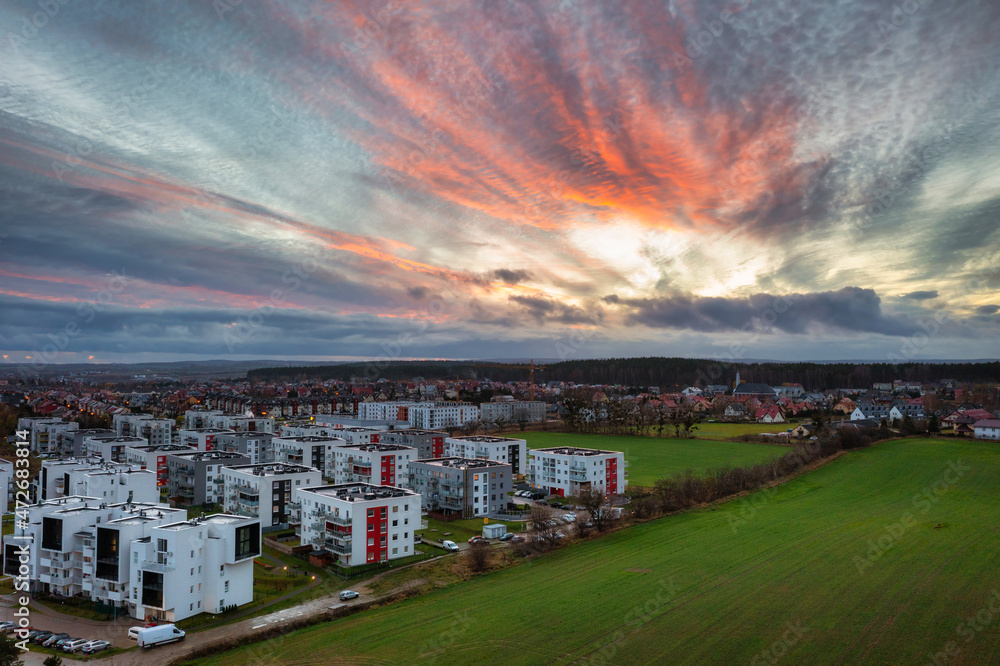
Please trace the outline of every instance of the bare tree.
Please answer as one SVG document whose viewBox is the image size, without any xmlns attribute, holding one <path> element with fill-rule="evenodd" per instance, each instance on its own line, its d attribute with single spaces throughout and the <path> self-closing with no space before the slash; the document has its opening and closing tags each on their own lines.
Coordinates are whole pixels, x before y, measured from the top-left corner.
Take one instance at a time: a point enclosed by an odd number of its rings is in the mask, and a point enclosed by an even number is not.
<svg viewBox="0 0 1000 666">
<path fill-rule="evenodd" d="M 486 570 L 489 565 L 489 544 L 483 541 L 476 541 L 466 552 L 466 561 L 469 567 L 473 572 L 480 573 Z"/>
<path fill-rule="evenodd" d="M 518 424 L 522 433 L 526 428 L 526 426 L 529 421 L 529 414 L 526 409 L 520 408 L 514 412 L 513 417 L 514 421 Z"/>
<path fill-rule="evenodd" d="M 598 530 L 603 532 L 609 525 L 612 519 L 612 512 L 609 506 L 605 505 L 605 497 L 600 491 L 588 490 L 580 492 L 579 499 L 580 503 L 590 515 L 594 525 Z"/>
</svg>

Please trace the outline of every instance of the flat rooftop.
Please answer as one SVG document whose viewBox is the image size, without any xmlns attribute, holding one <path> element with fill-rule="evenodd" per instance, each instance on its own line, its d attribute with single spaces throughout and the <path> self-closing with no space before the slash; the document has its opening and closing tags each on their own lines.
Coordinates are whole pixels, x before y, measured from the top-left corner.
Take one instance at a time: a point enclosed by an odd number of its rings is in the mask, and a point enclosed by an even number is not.
<svg viewBox="0 0 1000 666">
<path fill-rule="evenodd" d="M 421 429 L 410 429 L 398 431 L 398 434 L 422 436 L 439 436 L 448 437 L 447 433 L 442 431 L 427 430 Z"/>
<path fill-rule="evenodd" d="M 503 437 L 489 436 L 461 436 L 457 437 L 450 437 L 448 439 L 483 443 L 494 443 L 513 442 L 524 441 L 519 439 Z"/>
<path fill-rule="evenodd" d="M 481 458 L 445 457 L 441 458 L 425 459 L 413 461 L 413 462 L 445 467 L 461 469 L 506 466 L 511 466 L 507 463 Z"/>
<path fill-rule="evenodd" d="M 532 452 L 550 453 L 571 456 L 594 456 L 620 453 L 614 451 L 593 449 L 576 447 L 553 447 L 532 450 Z"/>
<path fill-rule="evenodd" d="M 128 447 L 133 450 L 146 452 L 169 451 L 191 451 L 191 447 L 179 444 L 161 444 L 159 445 L 144 445 Z"/>
<path fill-rule="evenodd" d="M 303 436 L 297 436 L 275 437 L 274 439 L 279 440 L 292 441 L 304 443 L 312 443 L 344 441 L 342 438 L 326 436 L 320 436 L 307 435 Z"/>
<path fill-rule="evenodd" d="M 350 502 L 371 501 L 383 499 L 413 496 L 418 496 L 415 492 L 405 489 L 387 486 L 379 486 L 361 483 L 312 487 L 301 489 L 300 492 L 308 492 L 322 496 Z"/>
<path fill-rule="evenodd" d="M 403 445 L 375 443 L 376 444 L 358 444 L 345 446 L 340 448 L 347 450 L 354 450 L 372 452 L 411 450 L 416 450 L 411 447 Z"/>
<path fill-rule="evenodd" d="M 114 443 L 119 442 L 123 443 L 134 442 L 138 442 L 147 441 L 143 438 L 139 437 L 110 435 L 111 436 L 94 436 L 84 438 L 86 439 L 90 439 L 102 442 L 110 442 Z"/>
<path fill-rule="evenodd" d="M 224 459 L 247 458 L 241 454 L 232 452 L 212 450 L 214 451 L 189 451 L 170 454 L 173 457 L 178 457 L 193 461 L 214 460 Z"/>
<path fill-rule="evenodd" d="M 264 463 L 260 464 L 250 464 L 229 466 L 225 469 L 234 470 L 259 476 L 271 476 L 311 472 L 315 472 L 319 473 L 320 470 L 309 466 L 283 463 Z"/>
<path fill-rule="evenodd" d="M 223 428 L 183 428 L 179 430 L 179 433 L 205 433 L 209 434 L 216 433 L 227 433 L 236 432 L 229 429 Z"/>
<path fill-rule="evenodd" d="M 182 531 L 187 529 L 191 529 L 203 524 L 210 524 L 221 525 L 247 523 L 260 520 L 257 518 L 224 514 L 212 514 L 214 515 L 196 518 L 172 524 L 159 526 L 159 529 L 174 531 Z"/>
</svg>

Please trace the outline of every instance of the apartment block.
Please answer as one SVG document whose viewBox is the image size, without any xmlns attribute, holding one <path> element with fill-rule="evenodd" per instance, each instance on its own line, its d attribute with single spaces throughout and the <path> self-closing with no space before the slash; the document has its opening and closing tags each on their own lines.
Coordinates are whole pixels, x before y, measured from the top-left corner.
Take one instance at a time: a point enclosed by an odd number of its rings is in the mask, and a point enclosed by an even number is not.
<svg viewBox="0 0 1000 666">
<path fill-rule="evenodd" d="M 131 542 L 132 557 L 129 568 L 130 607 L 137 618 L 176 622 L 203 612 L 217 613 L 232 605 L 239 606 L 253 601 L 253 558 L 261 554 L 261 525 L 259 519 L 223 514 L 208 516 L 150 528 L 149 535 Z"/>
<path fill-rule="evenodd" d="M 325 436 L 291 436 L 289 437 L 276 437 L 272 439 L 272 444 L 275 462 L 310 466 L 320 470 L 325 478 L 333 478 L 334 449 L 349 444 L 345 439 Z"/>
<path fill-rule="evenodd" d="M 256 432 L 274 434 L 274 418 L 266 416 L 256 416 L 249 414 L 239 414 L 227 413 L 217 410 L 189 410 L 185 412 L 184 423 L 185 429 L 192 430 L 206 428 L 216 428 L 230 430 L 238 432 Z"/>
<path fill-rule="evenodd" d="M 508 494 L 513 488 L 513 472 L 510 464 L 493 460 L 474 458 L 447 457 L 443 458 L 413 461 L 409 464 L 412 488 L 421 494 L 424 509 L 428 512 L 435 512 L 447 516 L 458 514 L 468 518 L 482 516 L 506 511 L 508 501 Z"/>
<path fill-rule="evenodd" d="M 351 445 L 372 444 L 376 444 L 380 442 L 380 438 L 385 435 L 384 431 L 377 429 L 357 427 L 345 427 L 343 428 L 338 428 L 328 433 L 329 436 L 334 436 L 343 439 Z"/>
<path fill-rule="evenodd" d="M 65 475 L 63 494 L 69 496 L 77 496 L 92 497 L 106 503 L 119 503 L 131 501 L 145 503 L 158 503 L 160 494 L 155 472 L 148 470 L 138 469 L 123 465 L 113 465 L 103 464 L 95 467 L 86 467 L 70 470 Z"/>
<path fill-rule="evenodd" d="M 477 422 L 480 418 L 479 407 L 468 403 L 414 403 L 408 410 L 409 421 L 412 427 L 431 430 L 452 427 L 459 427 L 470 422 Z"/>
<path fill-rule="evenodd" d="M 168 492 L 170 499 L 180 506 L 190 506 L 221 503 L 223 496 L 223 487 L 222 466 L 250 464 L 249 458 L 235 453 L 216 451 L 191 451 L 179 453 L 168 453 L 166 457 L 168 484 Z"/>
<path fill-rule="evenodd" d="M 174 428 L 174 421 L 170 419 L 158 419 L 149 414 L 118 414 L 113 416 L 112 426 L 118 436 L 131 436 L 144 438 L 152 445 L 168 445 L 172 443 L 172 435 Z"/>
<path fill-rule="evenodd" d="M 238 465 L 222 468 L 224 511 L 228 514 L 260 518 L 263 530 L 285 528 L 292 524 L 297 524 L 299 512 L 293 504 L 292 496 L 295 489 L 322 485 L 322 474 L 318 469 L 301 465 L 277 463 Z"/>
<path fill-rule="evenodd" d="M 127 446 L 124 450 L 124 460 L 126 464 L 135 465 L 142 469 L 146 469 L 155 472 L 158 487 L 163 487 L 167 485 L 168 475 L 166 456 L 171 453 L 180 453 L 191 452 L 192 448 L 177 444 L 168 444 L 164 445 L 147 445 Z"/>
<path fill-rule="evenodd" d="M 59 454 L 63 456 L 82 457 L 86 455 L 84 444 L 84 440 L 93 437 L 115 437 L 119 434 L 114 430 L 102 428 L 96 428 L 92 429 L 81 429 L 66 432 L 62 439 L 63 447 Z"/>
<path fill-rule="evenodd" d="M 75 422 L 65 422 L 61 419 L 48 417 L 40 418 L 19 418 L 17 430 L 29 430 L 30 449 L 36 454 L 59 455 L 63 448 L 63 439 L 68 437 L 68 433 L 79 429 L 79 424 Z"/>
<path fill-rule="evenodd" d="M 177 443 L 189 447 L 198 451 L 211 451 L 216 449 L 215 439 L 222 435 L 235 433 L 228 429 L 208 427 L 201 428 L 183 429 L 178 431 L 176 439 Z"/>
<path fill-rule="evenodd" d="M 521 475 L 527 473 L 527 449 L 526 440 L 504 437 L 482 436 L 467 436 L 465 437 L 450 437 L 445 439 L 445 456 L 471 458 L 482 458 L 499 461 L 510 464 L 514 474 Z"/>
<path fill-rule="evenodd" d="M 125 458 L 124 450 L 128 447 L 132 447 L 148 445 L 147 440 L 137 437 L 112 435 L 87 436 L 82 440 L 83 455 L 87 457 L 95 457 L 107 462 L 124 462 Z"/>
<path fill-rule="evenodd" d="M 386 431 L 410 429 L 410 424 L 408 418 L 362 418 L 341 414 L 315 415 L 315 423 L 336 429 L 350 427 L 357 427 L 368 428 Z M 387 404 L 385 403 L 359 403 L 359 411 L 364 406 Z"/>
<path fill-rule="evenodd" d="M 247 457 L 251 460 L 251 464 L 264 464 L 273 462 L 272 434 L 259 432 L 237 432 L 220 434 L 216 437 L 214 443 L 216 450 L 238 453 Z"/>
<path fill-rule="evenodd" d="M 118 463 L 103 461 L 97 458 L 62 458 L 58 459 L 43 460 L 36 485 L 38 500 L 50 500 L 65 496 L 74 495 L 68 490 L 72 487 L 70 474 L 79 470 L 139 470 L 139 466 L 126 463 Z"/>
<path fill-rule="evenodd" d="M 420 429 L 410 429 L 398 431 L 385 432 L 379 441 L 384 443 L 399 444 L 417 449 L 417 458 L 439 458 L 444 456 L 444 441 L 448 436 L 446 432 Z"/>
<path fill-rule="evenodd" d="M 367 484 L 339 484 L 335 485 L 298 489 L 292 495 L 301 506 L 302 518 L 300 533 L 302 543 L 312 545 L 333 562 L 343 566 L 350 566 L 387 561 L 414 555 L 414 530 L 420 529 L 421 503 L 420 495 L 407 489 Z"/>
<path fill-rule="evenodd" d="M 538 401 L 492 401 L 480 404 L 480 416 L 483 423 L 496 423 L 500 421 L 509 424 L 523 422 L 543 422 L 546 417 L 546 403 Z"/>
<path fill-rule="evenodd" d="M 598 491 L 606 495 L 623 493 L 627 487 L 627 463 L 622 452 L 609 451 L 574 447 L 555 447 L 551 448 L 532 450 L 529 455 L 529 481 L 531 485 L 551 495 L 568 496 L 577 496 L 583 491 Z"/>
<path fill-rule="evenodd" d="M 14 491 L 14 476 L 15 466 L 13 462 L 4 459 L 0 459 L 0 516 L 6 514 L 15 498 Z"/>
<path fill-rule="evenodd" d="M 410 488 L 409 462 L 418 458 L 417 450 L 411 447 L 394 444 L 357 444 L 339 447 L 334 450 L 334 479 L 337 484 L 359 483 Z"/>
<path fill-rule="evenodd" d="M 112 545 L 104 539 L 98 552 L 97 528 L 113 525 L 116 520 L 148 515 L 150 521 L 162 520 L 171 521 L 186 517 L 185 511 L 156 504 L 130 503 L 109 504 L 95 498 L 72 496 L 38 503 L 27 508 L 27 521 L 15 524 L 14 533 L 3 537 L 4 574 L 16 575 L 22 563 L 20 546 L 27 544 L 26 554 L 30 592 L 68 596 L 87 595 L 95 600 L 107 600 L 122 606 L 121 569 L 119 565 L 117 581 L 109 568 L 111 556 L 127 551 L 120 542 Z"/>
</svg>

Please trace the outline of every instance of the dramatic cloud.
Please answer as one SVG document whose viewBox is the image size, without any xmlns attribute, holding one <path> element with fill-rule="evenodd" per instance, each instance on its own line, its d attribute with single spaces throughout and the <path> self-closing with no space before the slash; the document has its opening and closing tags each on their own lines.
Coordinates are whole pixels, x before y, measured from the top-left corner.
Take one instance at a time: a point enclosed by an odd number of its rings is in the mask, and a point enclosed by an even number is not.
<svg viewBox="0 0 1000 666">
<path fill-rule="evenodd" d="M 756 356 L 885 358 L 928 317 L 948 316 L 949 325 L 919 350 L 926 357 L 997 356 L 995 293 L 1000 285 L 1000 76 L 1000 6 L 993 2 L 922 3 L 902 21 L 892 0 L 801 2 L 532 0 L 452 2 L 258 0 L 238 3 L 191 0 L 62 4 L 41 28 L 30 24 L 40 5 L 34 0 L 9 0 L 0 9 L 0 217 L 0 347 L 8 363 L 43 350 L 81 308 L 103 308 L 59 350 L 60 357 L 171 355 L 347 356 L 372 354 L 406 334 L 412 356 L 552 356 L 560 338 L 587 333 L 580 355 L 713 353 L 749 321 L 757 321 Z M 241 321 L 264 310 L 270 314 L 236 345 L 230 344 Z M 793 298 L 772 323 L 762 314 L 783 294 Z"/>
</svg>

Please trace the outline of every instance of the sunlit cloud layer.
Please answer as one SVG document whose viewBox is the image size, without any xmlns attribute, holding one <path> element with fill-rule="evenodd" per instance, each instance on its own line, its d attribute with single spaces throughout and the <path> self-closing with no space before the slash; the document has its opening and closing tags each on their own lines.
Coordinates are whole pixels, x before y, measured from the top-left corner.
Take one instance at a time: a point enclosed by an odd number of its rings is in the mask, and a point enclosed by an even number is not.
<svg viewBox="0 0 1000 666">
<path fill-rule="evenodd" d="M 68 3 L 35 27 L 36 2 L 11 1 L 0 9 L 0 236 L 0 346 L 8 364 L 42 352 L 62 361 L 238 356 L 554 357 L 653 354 L 799 358 L 929 358 L 995 358 L 1000 320 L 1000 76 L 1000 7 L 989 0 L 923 4 L 903 15 L 891 1 L 807 3 L 734 0 L 727 2 L 291 2 Z"/>
</svg>

